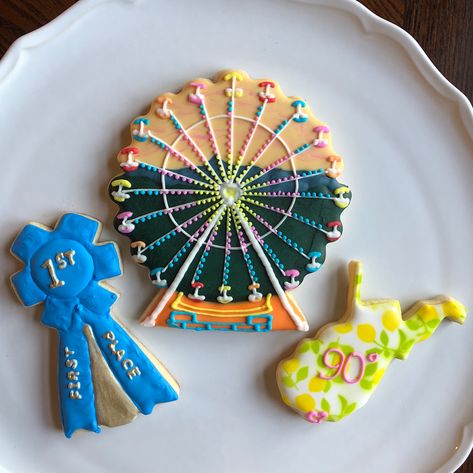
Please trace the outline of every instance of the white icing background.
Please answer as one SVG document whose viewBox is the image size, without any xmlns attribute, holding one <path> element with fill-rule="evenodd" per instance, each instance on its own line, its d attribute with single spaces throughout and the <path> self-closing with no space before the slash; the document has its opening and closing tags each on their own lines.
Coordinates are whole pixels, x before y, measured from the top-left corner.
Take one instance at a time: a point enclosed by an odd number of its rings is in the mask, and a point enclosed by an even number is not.
<svg viewBox="0 0 473 473">
<path fill-rule="evenodd" d="M 136 319 L 154 293 L 145 273 L 129 258 L 128 241 L 113 230 L 111 222 L 116 209 L 105 192 L 110 178 L 120 172 L 113 156 L 127 142 L 129 120 L 147 109 L 153 96 L 176 89 L 192 77 L 210 77 L 223 68 L 241 68 L 254 77 L 269 76 L 280 83 L 285 93 L 305 96 L 316 116 L 331 125 L 335 149 L 345 158 L 345 171 L 340 180 L 351 187 L 354 200 L 343 216 L 345 235 L 328 249 L 328 259 L 323 270 L 305 281 L 295 294 L 311 325 L 310 336 L 320 325 L 336 319 L 344 310 L 347 260 L 358 257 L 364 264 L 363 297 L 399 297 L 404 309 L 419 299 L 445 292 L 459 299 L 473 311 L 471 229 L 473 126 L 470 109 L 465 99 L 433 69 L 411 38 L 350 0 L 315 0 L 314 5 L 283 1 L 166 1 L 84 0 L 47 27 L 20 40 L 0 63 L 0 136 L 2 147 L 1 251 L 0 264 L 5 284 L 0 287 L 0 469 L 12 472 L 124 472 L 135 471 L 239 473 L 301 471 L 407 473 L 453 472 L 470 450 L 473 435 L 468 427 L 462 444 L 462 430 L 473 418 L 472 320 L 463 327 L 446 322 L 427 343 L 416 346 L 407 362 L 395 361 L 368 405 L 339 424 L 309 425 L 283 405 L 276 390 L 275 364 L 290 352 L 303 335 L 297 332 L 262 334 L 200 333 L 138 327 Z M 8 276 L 20 267 L 7 251 L 15 235 L 28 220 L 50 225 L 65 211 L 83 212 L 104 220 L 103 239 L 117 239 L 124 256 L 125 276 L 109 282 L 123 293 L 114 310 L 170 370 L 181 384 L 181 401 L 157 407 L 154 413 L 122 428 L 104 429 L 101 435 L 81 432 L 68 441 L 59 427 L 54 398 L 56 377 L 54 335 L 39 323 L 41 308 L 21 308 L 8 285 Z"/>
</svg>

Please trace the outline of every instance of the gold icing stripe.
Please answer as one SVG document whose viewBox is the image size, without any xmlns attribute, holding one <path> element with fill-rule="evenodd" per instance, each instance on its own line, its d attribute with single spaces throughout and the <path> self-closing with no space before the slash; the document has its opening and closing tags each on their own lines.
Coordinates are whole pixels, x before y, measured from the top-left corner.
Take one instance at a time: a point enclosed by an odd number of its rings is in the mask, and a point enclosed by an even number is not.
<svg viewBox="0 0 473 473">
<path fill-rule="evenodd" d="M 131 422 L 136 418 L 138 411 L 136 407 L 124 391 L 116 379 L 105 361 L 89 325 L 84 325 L 83 332 L 87 340 L 91 365 L 91 369 L 94 387 L 94 391 L 95 405 L 98 423 L 110 427 L 120 426 Z"/>
</svg>

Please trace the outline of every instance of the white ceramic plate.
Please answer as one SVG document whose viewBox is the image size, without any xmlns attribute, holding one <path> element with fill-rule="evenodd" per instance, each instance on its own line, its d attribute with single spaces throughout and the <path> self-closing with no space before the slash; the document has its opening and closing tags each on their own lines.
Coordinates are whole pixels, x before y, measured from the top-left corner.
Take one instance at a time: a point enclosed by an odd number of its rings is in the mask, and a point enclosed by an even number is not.
<svg viewBox="0 0 473 473">
<path fill-rule="evenodd" d="M 353 203 L 344 215 L 345 235 L 330 248 L 325 270 L 308 279 L 296 293 L 311 323 L 311 331 L 342 314 L 345 295 L 345 262 L 359 257 L 365 264 L 365 297 L 397 297 L 405 307 L 419 299 L 446 292 L 473 308 L 472 185 L 473 119 L 469 102 L 439 74 L 410 36 L 350 0 L 317 0 L 311 3 L 206 0 L 202 1 L 82 1 L 46 27 L 18 40 L 0 63 L 0 141 L 2 145 L 1 253 L 0 262 L 5 281 L 19 267 L 7 251 L 15 234 L 29 219 L 51 225 L 64 210 L 89 213 L 105 221 L 104 238 L 118 239 L 124 254 L 125 276 L 111 282 L 123 293 L 115 310 L 172 371 L 182 386 L 181 401 L 158 407 L 154 413 L 120 429 L 104 429 L 102 434 L 80 433 L 66 441 L 58 425 L 55 400 L 54 335 L 39 324 L 40 309 L 21 308 L 7 284 L 0 287 L 0 397 L 0 465 L 9 472 L 102 471 L 221 472 L 227 473 L 300 471 L 410 473 L 453 472 L 466 457 L 472 446 L 473 390 L 473 322 L 469 319 L 464 327 L 445 322 L 432 339 L 416 348 L 407 362 L 395 361 L 368 405 L 339 424 L 315 426 L 305 422 L 281 404 L 274 381 L 275 363 L 294 348 L 301 333 L 244 334 L 198 333 L 140 327 L 135 321 L 154 291 L 128 255 L 128 241 L 115 233 L 110 222 L 116 209 L 106 196 L 107 181 L 119 171 L 113 156 L 127 140 L 129 120 L 146 109 L 151 99 L 163 91 L 174 90 L 192 77 L 209 77 L 222 68 L 242 68 L 255 77 L 272 76 L 288 94 L 305 95 L 317 116 L 331 125 L 336 150 L 346 158 L 343 181 L 353 188 Z"/>
</svg>

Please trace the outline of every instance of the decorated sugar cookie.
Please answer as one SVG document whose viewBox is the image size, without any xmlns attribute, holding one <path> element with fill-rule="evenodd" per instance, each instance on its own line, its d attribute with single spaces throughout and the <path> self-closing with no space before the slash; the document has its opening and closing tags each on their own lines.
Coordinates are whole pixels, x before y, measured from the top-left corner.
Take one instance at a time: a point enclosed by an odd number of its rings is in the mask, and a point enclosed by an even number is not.
<svg viewBox="0 0 473 473">
<path fill-rule="evenodd" d="M 399 300 L 360 300 L 361 270 L 361 262 L 351 262 L 349 268 L 349 282 L 348 305 L 345 316 L 337 323 L 324 326 L 313 339 L 305 339 L 299 343 L 293 356 L 280 362 L 277 371 L 277 380 L 283 401 L 311 423 L 319 424 L 325 421 L 338 421 L 365 405 L 380 382 L 393 358 L 406 359 L 414 345 L 429 338 L 445 317 L 462 325 L 466 316 L 465 307 L 456 300 L 443 296 L 431 300 L 419 301 L 402 317 Z"/>
<path fill-rule="evenodd" d="M 276 330 L 308 330 L 307 321 L 291 294 L 307 275 L 318 271 L 326 259 L 326 245 L 339 239 L 342 233 L 341 212 L 350 204 L 350 189 L 337 180 L 343 168 L 343 160 L 333 150 L 331 129 L 312 114 L 306 101 L 298 97 L 287 97 L 273 80 L 253 80 L 243 71 L 224 71 L 214 80 L 198 79 L 188 82 L 178 94 L 166 93 L 156 98 L 147 114 L 134 119 L 131 125 L 132 143 L 119 152 L 118 159 L 123 173 L 110 182 L 110 195 L 120 208 L 115 220 L 117 230 L 131 239 L 131 252 L 136 262 L 148 268 L 152 283 L 160 290 L 143 315 L 143 324 L 198 330 L 257 332 Z"/>
<path fill-rule="evenodd" d="M 53 231 L 36 223 L 25 226 L 13 243 L 11 252 L 24 263 L 24 268 L 12 276 L 11 281 L 20 300 L 26 307 L 44 302 L 42 318 L 44 324 L 57 330 L 59 338 L 58 367 L 58 380 L 61 417 L 66 437 L 70 437 L 78 428 L 99 432 L 99 425 L 116 426 L 131 422 L 139 412 L 149 414 L 157 403 L 169 402 L 177 399 L 179 390 L 178 385 L 165 368 L 136 341 L 129 334 L 110 314 L 110 308 L 119 296 L 100 281 L 121 274 L 120 258 L 113 242 L 96 243 L 101 227 L 97 220 L 77 214 L 64 214 Z"/>
</svg>

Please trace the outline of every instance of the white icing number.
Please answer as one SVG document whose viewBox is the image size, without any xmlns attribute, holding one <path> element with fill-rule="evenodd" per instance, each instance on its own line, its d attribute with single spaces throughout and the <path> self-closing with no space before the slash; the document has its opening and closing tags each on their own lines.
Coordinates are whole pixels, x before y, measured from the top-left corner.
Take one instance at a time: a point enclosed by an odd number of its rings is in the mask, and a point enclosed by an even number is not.
<svg viewBox="0 0 473 473">
<path fill-rule="evenodd" d="M 74 250 L 67 250 L 69 251 L 57 253 L 55 256 L 55 260 L 57 264 L 57 269 L 61 270 L 65 269 L 68 265 L 74 266 L 75 262 L 74 258 L 75 252 Z M 50 288 L 56 288 L 64 286 L 65 282 L 61 280 L 57 277 L 53 262 L 51 258 L 48 258 L 41 266 L 41 267 L 48 270 L 49 275 L 51 279 Z"/>
<path fill-rule="evenodd" d="M 138 366 L 130 359 L 125 357 L 125 349 L 117 349 L 116 347 L 119 342 L 112 331 L 107 331 L 109 332 L 104 333 L 102 337 L 112 342 L 107 345 L 112 354 L 116 356 L 117 361 L 121 362 L 121 366 L 126 372 L 129 379 L 131 380 L 135 377 L 141 375 L 141 372 Z"/>
<path fill-rule="evenodd" d="M 80 386 L 79 377 L 80 373 L 79 371 L 75 371 L 78 365 L 78 361 L 74 358 L 70 358 L 75 352 L 71 350 L 66 346 L 64 349 L 65 359 L 66 357 L 65 366 L 71 369 L 66 373 L 66 377 L 68 381 L 67 387 L 69 390 L 69 396 L 71 399 L 78 400 L 82 398 L 80 391 Z"/>
</svg>

